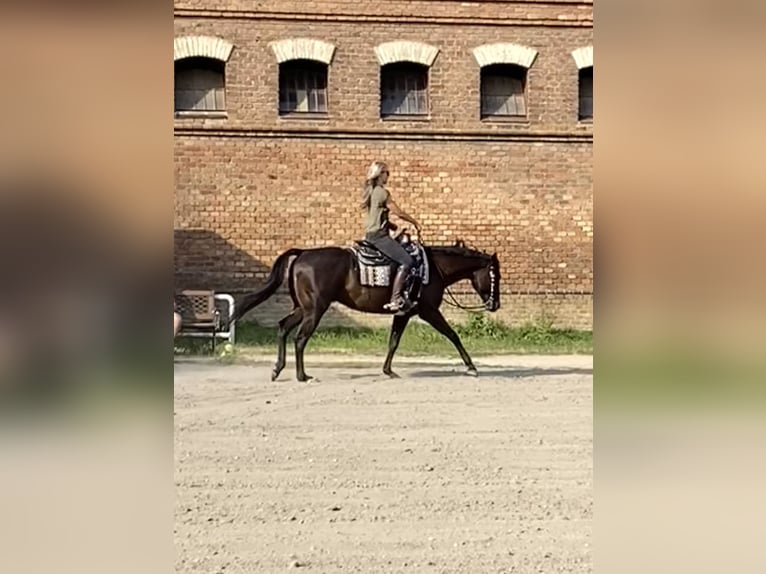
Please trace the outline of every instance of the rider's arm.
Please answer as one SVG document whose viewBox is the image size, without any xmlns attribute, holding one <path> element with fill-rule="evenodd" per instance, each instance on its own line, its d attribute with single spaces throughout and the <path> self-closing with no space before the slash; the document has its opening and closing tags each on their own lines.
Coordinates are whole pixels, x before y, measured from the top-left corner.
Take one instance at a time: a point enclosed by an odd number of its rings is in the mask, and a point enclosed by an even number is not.
<svg viewBox="0 0 766 574">
<path fill-rule="evenodd" d="M 397 205 L 392 196 L 389 196 L 387 203 L 387 207 L 391 213 L 415 226 L 418 231 L 420 227 L 416 220 L 405 212 Z"/>
</svg>

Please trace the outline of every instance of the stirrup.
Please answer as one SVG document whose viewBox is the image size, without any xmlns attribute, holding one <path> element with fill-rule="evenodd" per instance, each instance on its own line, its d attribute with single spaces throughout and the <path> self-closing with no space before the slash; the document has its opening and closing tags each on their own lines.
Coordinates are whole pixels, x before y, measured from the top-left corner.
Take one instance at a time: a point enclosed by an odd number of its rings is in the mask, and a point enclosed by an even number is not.
<svg viewBox="0 0 766 574">
<path fill-rule="evenodd" d="M 394 301 L 391 301 L 383 305 L 383 309 L 394 311 L 399 311 L 404 305 L 404 301 L 400 298 Z"/>
<path fill-rule="evenodd" d="M 407 299 L 403 297 L 399 297 L 396 301 L 392 301 L 383 305 L 384 309 L 392 311 L 396 313 L 401 313 L 409 311 L 415 305 Z"/>
</svg>

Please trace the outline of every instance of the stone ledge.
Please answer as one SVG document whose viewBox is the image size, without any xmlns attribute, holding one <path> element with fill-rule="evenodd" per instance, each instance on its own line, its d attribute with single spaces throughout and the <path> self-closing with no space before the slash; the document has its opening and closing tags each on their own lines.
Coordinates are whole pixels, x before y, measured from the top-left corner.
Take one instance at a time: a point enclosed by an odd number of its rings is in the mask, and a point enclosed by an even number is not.
<svg viewBox="0 0 766 574">
<path fill-rule="evenodd" d="M 473 52 L 475 58 L 480 67 L 496 64 L 513 64 L 528 68 L 532 65 L 538 53 L 535 49 L 517 44 L 509 43 L 496 43 L 492 44 L 485 44 L 474 49 Z"/>
<path fill-rule="evenodd" d="M 593 46 L 588 46 L 579 48 L 571 52 L 572 56 L 574 59 L 578 69 L 581 69 L 593 66 Z"/>
<path fill-rule="evenodd" d="M 233 44 L 221 38 L 205 36 L 185 36 L 174 39 L 174 61 L 192 57 L 202 57 L 214 59 L 226 62 L 229 58 L 233 49 Z"/>
<path fill-rule="evenodd" d="M 282 63 L 293 60 L 309 60 L 318 61 L 328 65 L 331 63 L 336 47 L 332 44 L 319 40 L 304 38 L 296 38 L 272 42 L 269 44 L 275 55 L 278 63 Z"/>
<path fill-rule="evenodd" d="M 395 41 L 381 44 L 375 47 L 375 52 L 376 56 L 381 66 L 393 63 L 402 62 L 412 62 L 421 64 L 430 67 L 433 63 L 439 51 L 436 47 L 424 43 L 408 41 Z"/>
</svg>

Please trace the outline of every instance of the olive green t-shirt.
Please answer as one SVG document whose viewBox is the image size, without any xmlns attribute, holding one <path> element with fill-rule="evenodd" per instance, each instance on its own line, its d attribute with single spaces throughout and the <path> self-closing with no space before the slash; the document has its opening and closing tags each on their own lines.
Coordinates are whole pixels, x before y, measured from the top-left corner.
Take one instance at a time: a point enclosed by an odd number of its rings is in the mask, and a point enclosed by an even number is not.
<svg viewBox="0 0 766 574">
<path fill-rule="evenodd" d="M 370 203 L 366 217 L 365 224 L 365 229 L 367 234 L 374 233 L 386 230 L 388 222 L 388 209 L 386 205 L 389 197 L 388 191 L 384 188 L 380 186 L 376 186 L 371 192 Z"/>
</svg>

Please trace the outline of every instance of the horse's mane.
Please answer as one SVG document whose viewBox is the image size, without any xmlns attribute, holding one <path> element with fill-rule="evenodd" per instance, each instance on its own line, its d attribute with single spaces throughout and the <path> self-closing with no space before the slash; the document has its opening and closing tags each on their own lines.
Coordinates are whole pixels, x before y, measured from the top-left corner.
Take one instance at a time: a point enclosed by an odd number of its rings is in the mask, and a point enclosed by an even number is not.
<svg viewBox="0 0 766 574">
<path fill-rule="evenodd" d="M 430 249 L 449 255 L 456 255 L 464 257 L 474 257 L 487 258 L 491 257 L 490 255 L 474 248 L 467 247 L 462 240 L 457 240 L 453 245 L 439 245 L 429 246 Z"/>
</svg>

